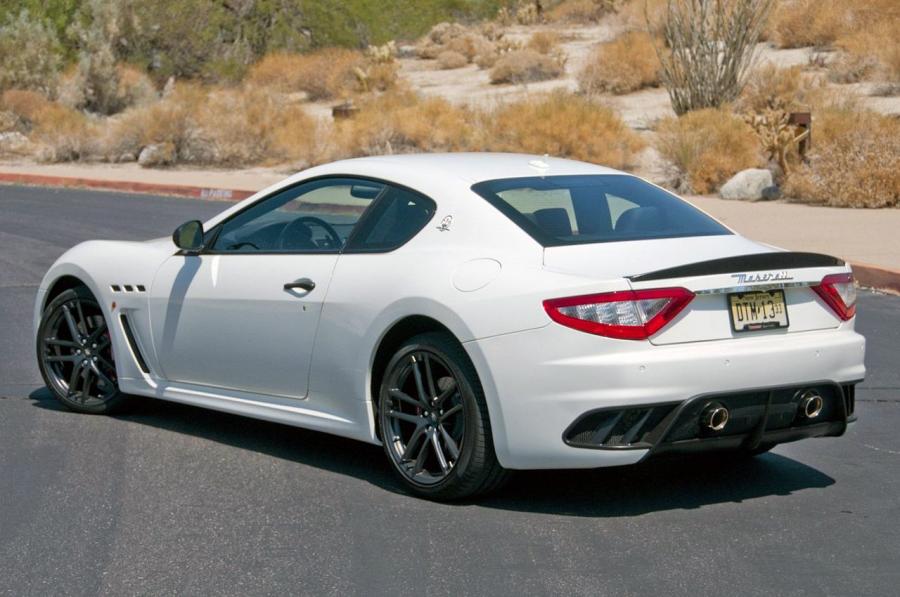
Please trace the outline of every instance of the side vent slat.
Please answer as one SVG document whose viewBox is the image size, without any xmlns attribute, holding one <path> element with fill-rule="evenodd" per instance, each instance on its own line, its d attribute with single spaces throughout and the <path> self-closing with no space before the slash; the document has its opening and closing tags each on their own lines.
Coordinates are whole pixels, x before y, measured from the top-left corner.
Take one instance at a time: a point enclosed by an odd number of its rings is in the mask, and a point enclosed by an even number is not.
<svg viewBox="0 0 900 597">
<path fill-rule="evenodd" d="M 119 316 L 129 345 L 137 363 L 142 372 L 147 373 L 151 373 L 142 354 L 138 347 L 127 316 L 124 313 Z"/>
</svg>

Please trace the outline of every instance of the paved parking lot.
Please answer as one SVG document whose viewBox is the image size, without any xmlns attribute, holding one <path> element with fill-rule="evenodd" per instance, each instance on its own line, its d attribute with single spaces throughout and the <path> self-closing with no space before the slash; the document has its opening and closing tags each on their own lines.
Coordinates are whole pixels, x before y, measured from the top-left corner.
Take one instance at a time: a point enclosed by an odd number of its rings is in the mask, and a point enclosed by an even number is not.
<svg viewBox="0 0 900 597">
<path fill-rule="evenodd" d="M 813 440 L 777 447 L 771 454 L 740 464 L 718 459 L 674 460 L 625 469 L 522 473 L 500 493 L 470 504 L 442 505 L 407 497 L 395 482 L 379 448 L 311 432 L 173 404 L 144 400 L 129 414 L 112 418 L 77 415 L 60 409 L 40 384 L 31 336 L 31 308 L 36 286 L 47 266 L 70 245 L 91 238 L 148 238 L 168 234 L 179 222 L 219 212 L 223 204 L 106 193 L 0 187 L 0 595 L 321 594 L 467 594 L 684 595 L 722 593 L 756 595 L 892 595 L 900 582 L 900 298 L 864 293 L 857 326 L 867 336 L 869 376 L 858 392 L 859 421 L 844 438 Z"/>
</svg>

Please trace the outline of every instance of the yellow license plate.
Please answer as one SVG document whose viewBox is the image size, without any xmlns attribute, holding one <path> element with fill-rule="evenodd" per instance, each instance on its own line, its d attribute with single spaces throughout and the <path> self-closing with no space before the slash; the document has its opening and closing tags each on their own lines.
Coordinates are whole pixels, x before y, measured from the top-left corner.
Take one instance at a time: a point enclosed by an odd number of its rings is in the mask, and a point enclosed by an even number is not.
<svg viewBox="0 0 900 597">
<path fill-rule="evenodd" d="M 784 290 L 771 290 L 742 293 L 729 294 L 728 299 L 732 326 L 735 332 L 741 332 L 788 327 L 789 323 L 785 299 Z"/>
</svg>

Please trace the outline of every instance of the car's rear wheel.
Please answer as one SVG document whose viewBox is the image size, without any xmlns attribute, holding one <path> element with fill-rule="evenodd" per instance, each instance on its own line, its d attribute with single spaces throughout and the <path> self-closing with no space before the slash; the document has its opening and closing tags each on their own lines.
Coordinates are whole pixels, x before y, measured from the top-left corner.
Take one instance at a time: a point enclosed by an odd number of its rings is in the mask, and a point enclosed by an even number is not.
<svg viewBox="0 0 900 597">
<path fill-rule="evenodd" d="M 107 413 L 120 406 L 127 398 L 119 390 L 110 333 L 102 311 L 94 297 L 86 287 L 76 287 L 63 292 L 53 299 L 44 310 L 37 337 L 37 354 L 40 371 L 47 386 L 61 403 L 72 410 L 79 412 L 97 414 Z"/>
<path fill-rule="evenodd" d="M 406 487 L 420 496 L 436 499 L 458 499 L 488 492 L 499 487 L 509 474 L 498 463 L 494 450 L 488 412 L 482 389 L 474 368 L 464 350 L 454 338 L 444 333 L 427 333 L 415 337 L 402 344 L 386 367 L 379 393 L 379 422 L 384 449 L 393 467 Z"/>
</svg>

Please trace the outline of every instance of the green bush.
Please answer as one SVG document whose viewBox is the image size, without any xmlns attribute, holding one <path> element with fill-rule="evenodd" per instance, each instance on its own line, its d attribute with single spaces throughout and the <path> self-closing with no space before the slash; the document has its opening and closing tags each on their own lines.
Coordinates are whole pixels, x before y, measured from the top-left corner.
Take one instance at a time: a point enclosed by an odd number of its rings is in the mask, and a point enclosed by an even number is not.
<svg viewBox="0 0 900 597">
<path fill-rule="evenodd" d="M 0 27 L 0 91 L 11 88 L 36 90 L 51 96 L 55 91 L 60 61 L 60 44 L 53 29 L 44 25 L 41 21 L 34 19 L 27 10 L 23 9 L 19 14 Z"/>
</svg>

